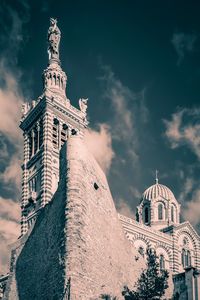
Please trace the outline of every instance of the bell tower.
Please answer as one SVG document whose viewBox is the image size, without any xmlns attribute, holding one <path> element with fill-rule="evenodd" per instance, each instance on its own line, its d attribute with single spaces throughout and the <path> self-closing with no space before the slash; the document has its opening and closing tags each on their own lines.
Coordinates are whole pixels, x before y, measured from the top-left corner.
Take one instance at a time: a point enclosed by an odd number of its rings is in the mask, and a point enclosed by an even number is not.
<svg viewBox="0 0 200 300">
<path fill-rule="evenodd" d="M 88 124 L 86 116 L 87 104 L 87 99 L 79 99 L 79 110 L 71 105 L 69 100 L 66 95 L 66 91 L 67 77 L 61 66 L 59 55 L 59 48 L 61 33 L 57 25 L 57 20 L 51 18 L 48 33 L 48 54 L 49 56 L 47 68 L 43 71 L 43 92 L 41 96 L 29 103 L 24 104 L 22 108 L 22 117 L 20 123 L 20 127 L 23 131 L 24 141 L 24 160 L 22 166 L 23 175 L 22 178 L 22 193 L 21 208 L 22 212 L 21 221 L 21 235 L 25 234 L 36 218 L 40 210 L 50 201 L 58 186 L 59 174 L 59 153 L 62 146 L 70 135 L 83 135 L 84 131 Z"/>
</svg>

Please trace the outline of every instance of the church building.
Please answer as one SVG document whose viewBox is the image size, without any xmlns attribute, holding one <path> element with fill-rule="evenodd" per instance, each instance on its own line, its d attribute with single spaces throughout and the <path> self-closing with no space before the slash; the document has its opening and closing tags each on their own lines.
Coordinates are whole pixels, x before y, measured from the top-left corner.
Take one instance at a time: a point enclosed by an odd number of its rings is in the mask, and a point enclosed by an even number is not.
<svg viewBox="0 0 200 300">
<path fill-rule="evenodd" d="M 200 300 L 200 238 L 198 234 L 188 221 L 180 223 L 181 208 L 171 189 L 160 183 L 156 175 L 155 184 L 145 190 L 137 207 L 136 220 L 117 213 L 105 175 L 84 142 L 84 133 L 88 126 L 87 115 L 87 99 L 79 99 L 79 108 L 74 107 L 66 96 L 67 76 L 62 69 L 59 54 L 59 48 L 61 33 L 57 25 L 57 20 L 51 18 L 48 33 L 48 65 L 43 74 L 43 92 L 37 99 L 23 105 L 20 125 L 24 138 L 24 157 L 22 168 L 21 235 L 12 248 L 9 274 L 0 278 L 0 299 L 9 300 L 28 300 L 32 299 L 41 300 L 77 300 L 101 299 L 103 293 L 123 299 L 121 292 L 124 285 L 133 286 L 145 265 L 146 251 L 148 247 L 155 249 L 161 270 L 165 269 L 170 272 L 170 286 L 166 294 L 167 299 L 177 299 Z"/>
<path fill-rule="evenodd" d="M 157 175 L 155 184 L 146 189 L 143 194 L 140 203 L 137 207 L 136 220 L 131 219 L 119 214 L 119 218 L 125 231 L 126 236 L 130 242 L 134 245 L 140 255 L 145 256 L 146 249 L 149 247 L 155 249 L 159 259 L 160 269 L 165 269 L 170 270 L 173 275 L 174 289 L 174 295 L 178 295 L 176 299 L 200 299 L 200 237 L 192 226 L 188 221 L 180 223 L 180 206 L 173 193 L 168 187 L 158 182 Z"/>
</svg>

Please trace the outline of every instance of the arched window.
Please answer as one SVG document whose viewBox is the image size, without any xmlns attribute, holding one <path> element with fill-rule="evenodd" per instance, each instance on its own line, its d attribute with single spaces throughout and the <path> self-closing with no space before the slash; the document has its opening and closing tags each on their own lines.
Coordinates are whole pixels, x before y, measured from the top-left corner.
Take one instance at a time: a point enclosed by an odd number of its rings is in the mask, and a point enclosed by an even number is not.
<svg viewBox="0 0 200 300">
<path fill-rule="evenodd" d="M 185 267 L 185 249 L 182 250 L 181 258 L 183 267 Z"/>
<path fill-rule="evenodd" d="M 183 249 L 182 252 L 182 264 L 184 268 L 191 266 L 191 254 L 189 250 Z"/>
<path fill-rule="evenodd" d="M 58 146 L 58 144 L 59 140 L 58 142 L 59 134 L 59 120 L 56 118 L 54 118 L 53 123 L 52 136 L 52 140 L 54 148 L 57 148 Z"/>
<path fill-rule="evenodd" d="M 171 206 L 171 221 L 174 222 L 175 221 L 174 212 L 174 206 Z"/>
<path fill-rule="evenodd" d="M 139 254 L 144 257 L 144 253 L 145 253 L 144 249 L 141 245 L 138 249 Z"/>
<path fill-rule="evenodd" d="M 136 221 L 139 222 L 139 214 L 140 213 L 136 212 Z"/>
<path fill-rule="evenodd" d="M 145 219 L 145 223 L 148 223 L 149 221 L 149 211 L 148 207 L 146 207 L 144 213 Z"/>
<path fill-rule="evenodd" d="M 61 134 L 61 147 L 63 145 L 67 138 L 67 132 L 68 126 L 65 124 L 62 125 Z"/>
<path fill-rule="evenodd" d="M 161 254 L 160 257 L 159 262 L 160 270 L 164 270 L 165 268 L 165 259 L 163 254 Z"/>
<path fill-rule="evenodd" d="M 158 206 L 158 220 L 163 220 L 163 205 L 160 203 Z"/>
<path fill-rule="evenodd" d="M 191 255 L 189 250 L 188 249 L 187 254 L 186 261 L 187 267 L 191 266 Z"/>
<path fill-rule="evenodd" d="M 56 74 L 54 74 L 53 77 L 53 85 L 56 85 Z"/>
</svg>

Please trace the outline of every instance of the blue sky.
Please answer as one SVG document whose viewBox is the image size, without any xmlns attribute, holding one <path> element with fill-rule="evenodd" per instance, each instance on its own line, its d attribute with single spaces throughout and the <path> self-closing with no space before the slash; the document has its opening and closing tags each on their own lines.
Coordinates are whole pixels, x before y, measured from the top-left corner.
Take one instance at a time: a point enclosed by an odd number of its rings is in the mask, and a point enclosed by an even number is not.
<svg viewBox="0 0 200 300">
<path fill-rule="evenodd" d="M 12 0 L 0 2 L 0 23 L 1 27 L 0 38 L 0 156 L 0 232 L 2 255 L 0 264 L 5 269 L 8 249 L 4 245 L 13 241 L 18 235 L 20 212 L 18 203 L 20 199 L 20 166 L 23 155 L 22 136 L 18 127 L 22 103 L 37 98 L 42 92 L 42 82 L 41 75 L 47 64 L 47 47 L 46 40 L 50 17 L 56 17 L 62 34 L 60 49 L 62 67 L 68 75 L 67 95 L 73 105 L 78 106 L 78 98 L 89 98 L 88 116 L 91 129 L 86 137 L 88 143 L 96 157 L 106 172 L 115 203 L 120 212 L 130 215 L 134 215 L 135 208 L 144 190 L 154 182 L 155 170 L 159 169 L 159 181 L 171 189 L 182 206 L 182 218 L 188 219 L 199 231 L 200 208 L 200 183 L 199 179 L 200 139 L 199 135 L 200 129 L 200 92 L 199 88 L 200 76 L 200 23 L 199 14 L 200 4 L 196 1 L 114 1 L 40 1 Z"/>
</svg>

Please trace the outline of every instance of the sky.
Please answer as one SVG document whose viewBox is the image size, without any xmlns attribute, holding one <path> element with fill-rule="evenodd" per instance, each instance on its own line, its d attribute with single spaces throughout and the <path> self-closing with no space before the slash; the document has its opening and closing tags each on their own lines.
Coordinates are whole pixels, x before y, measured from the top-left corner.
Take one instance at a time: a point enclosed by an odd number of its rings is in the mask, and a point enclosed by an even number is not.
<svg viewBox="0 0 200 300">
<path fill-rule="evenodd" d="M 60 55 L 62 66 L 68 77 L 66 93 L 72 104 L 78 108 L 78 98 L 89 98 L 88 113 L 90 127 L 85 137 L 86 143 L 106 173 L 114 200 L 118 211 L 130 217 L 134 217 L 136 207 L 144 190 L 155 182 L 155 170 L 159 170 L 159 182 L 168 186 L 182 206 L 182 221 L 189 220 L 196 230 L 200 233 L 200 94 L 200 1 L 159 1 L 137 0 L 84 1 L 60 0 L 55 1 L 37 0 L 1 0 L 0 6 L 0 183 L 0 274 L 6 272 L 9 252 L 7 245 L 15 241 L 19 234 L 21 175 L 20 167 L 23 157 L 23 140 L 22 133 L 18 127 L 20 119 L 22 103 L 31 101 L 42 94 L 42 73 L 47 65 L 47 33 L 50 17 L 57 18 L 61 34 Z"/>
</svg>

